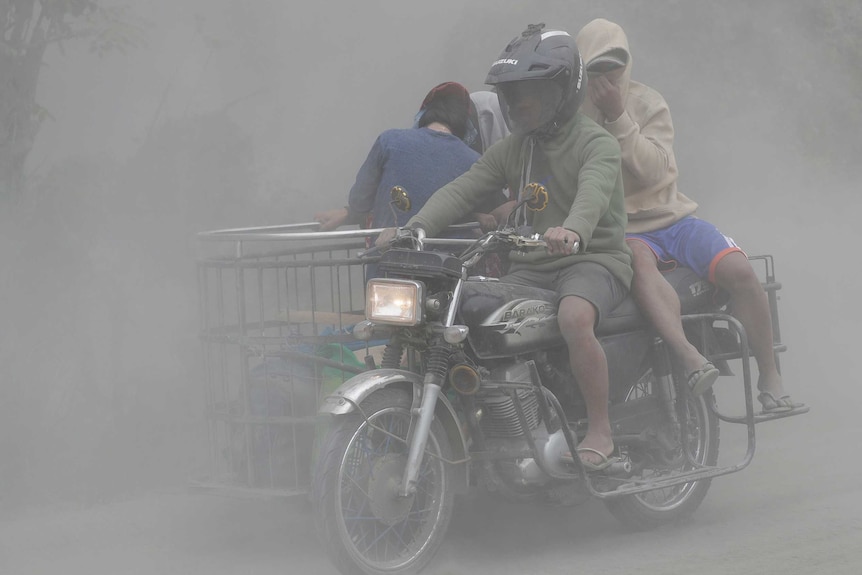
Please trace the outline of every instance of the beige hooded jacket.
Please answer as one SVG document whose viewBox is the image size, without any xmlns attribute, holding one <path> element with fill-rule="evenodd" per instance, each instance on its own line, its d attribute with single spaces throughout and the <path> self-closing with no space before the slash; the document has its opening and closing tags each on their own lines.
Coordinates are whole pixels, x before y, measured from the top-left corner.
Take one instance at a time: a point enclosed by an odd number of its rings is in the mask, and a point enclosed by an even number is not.
<svg viewBox="0 0 862 575">
<path fill-rule="evenodd" d="M 628 225 L 626 231 L 630 233 L 641 233 L 664 228 L 695 212 L 697 204 L 676 190 L 678 173 L 673 151 L 674 132 L 669 109 L 665 100 L 657 91 L 630 79 L 632 62 L 626 35 L 620 26 L 605 19 L 595 19 L 582 28 L 575 41 L 587 68 L 593 59 L 611 52 L 625 55 L 626 67 L 617 84 L 621 90 L 625 111 L 618 119 L 609 123 L 587 96 L 581 107 L 582 112 L 607 129 L 619 142 L 622 154 L 622 169 Z"/>
</svg>

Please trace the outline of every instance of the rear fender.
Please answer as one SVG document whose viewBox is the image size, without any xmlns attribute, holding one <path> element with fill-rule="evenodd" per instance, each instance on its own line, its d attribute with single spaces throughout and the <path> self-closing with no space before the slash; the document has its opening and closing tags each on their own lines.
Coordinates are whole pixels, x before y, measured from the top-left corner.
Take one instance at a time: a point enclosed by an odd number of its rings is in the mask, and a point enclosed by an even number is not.
<svg viewBox="0 0 862 575">
<path fill-rule="evenodd" d="M 388 387 L 396 387 L 412 391 L 414 406 L 420 406 L 423 389 L 423 376 L 409 371 L 393 369 L 376 369 L 358 374 L 345 382 L 332 394 L 324 398 L 318 410 L 318 414 L 339 416 L 358 411 L 356 406 L 376 391 Z M 468 457 L 467 443 L 455 410 L 448 398 L 442 392 L 438 397 L 435 416 L 441 423 L 447 434 L 452 451 L 452 460 L 464 462 L 453 466 L 455 470 L 455 492 L 465 492 L 469 484 L 469 467 L 465 461 Z"/>
</svg>

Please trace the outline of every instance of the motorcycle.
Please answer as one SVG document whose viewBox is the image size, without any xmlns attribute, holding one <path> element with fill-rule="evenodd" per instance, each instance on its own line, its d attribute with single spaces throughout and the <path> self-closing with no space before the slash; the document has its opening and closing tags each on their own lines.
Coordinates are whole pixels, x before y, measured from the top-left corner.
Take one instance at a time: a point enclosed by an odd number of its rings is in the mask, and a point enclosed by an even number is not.
<svg viewBox="0 0 862 575">
<path fill-rule="evenodd" d="M 376 257 L 381 276 L 367 281 L 366 321 L 354 326 L 354 336 L 366 340 L 389 338 L 379 366 L 368 356 L 369 370 L 349 379 L 320 405 L 321 428 L 315 450 L 311 497 L 316 526 L 325 549 L 341 573 L 390 574 L 416 573 L 426 566 L 443 542 L 457 496 L 476 486 L 511 500 L 565 505 L 584 501 L 584 494 L 603 500 L 612 515 L 633 528 L 649 528 L 691 515 L 705 498 L 713 478 L 742 470 L 754 455 L 754 424 L 806 412 L 807 408 L 776 414 L 753 413 L 748 346 L 743 326 L 727 312 L 714 287 L 684 268 L 667 276 L 680 294 L 687 336 L 726 375 L 732 375 L 727 360 L 742 359 L 746 414 L 730 416 L 719 411 L 711 390 L 694 397 L 666 347 L 628 298 L 595 328 L 608 360 L 610 383 L 609 411 L 616 448 L 612 464 L 600 471 L 588 471 L 574 453 L 586 429 L 585 404 L 569 368 L 568 353 L 558 327 L 554 292 L 514 285 L 469 273 L 485 254 L 510 250 L 544 249 L 542 240 L 509 227 L 483 234 L 459 255 L 433 249 L 435 245 L 454 241 L 426 238 L 421 230 L 399 229 L 391 248 Z M 734 465 L 718 465 L 720 420 L 748 425 L 748 448 L 742 460 Z M 767 288 L 774 317 L 776 352 L 785 350 L 779 339 L 772 257 L 767 255 Z"/>
</svg>

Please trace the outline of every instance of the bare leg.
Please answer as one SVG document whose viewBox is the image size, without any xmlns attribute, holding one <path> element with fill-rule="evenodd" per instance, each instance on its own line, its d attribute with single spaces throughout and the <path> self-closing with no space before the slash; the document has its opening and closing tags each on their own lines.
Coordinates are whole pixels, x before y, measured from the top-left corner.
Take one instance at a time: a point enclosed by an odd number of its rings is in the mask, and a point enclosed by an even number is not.
<svg viewBox="0 0 862 575">
<path fill-rule="evenodd" d="M 587 433 L 579 447 L 594 449 L 606 455 L 610 455 L 614 448 L 608 412 L 609 386 L 607 360 L 603 350 L 594 333 L 594 327 L 597 315 L 594 306 L 582 298 L 575 296 L 567 296 L 560 301 L 558 317 L 561 331 L 568 346 L 571 368 L 586 402 L 588 425 Z M 601 458 L 596 454 L 588 452 L 580 452 L 581 460 L 595 465 L 601 463 Z"/>
<path fill-rule="evenodd" d="M 776 363 L 773 348 L 771 316 L 767 297 L 747 257 L 740 252 L 732 252 L 721 259 L 717 264 L 715 270 L 715 280 L 720 287 L 728 292 L 731 298 L 733 315 L 742 323 L 758 367 L 759 374 L 758 389 L 772 393 L 778 399 L 786 394 Z"/>
<path fill-rule="evenodd" d="M 641 241 L 631 240 L 627 243 L 633 253 L 633 265 L 634 275 L 631 292 L 640 309 L 655 328 L 687 373 L 700 369 L 707 360 L 687 339 L 682 326 L 680 301 L 674 289 L 664 278 L 658 269 L 656 256 L 648 246 Z"/>
</svg>

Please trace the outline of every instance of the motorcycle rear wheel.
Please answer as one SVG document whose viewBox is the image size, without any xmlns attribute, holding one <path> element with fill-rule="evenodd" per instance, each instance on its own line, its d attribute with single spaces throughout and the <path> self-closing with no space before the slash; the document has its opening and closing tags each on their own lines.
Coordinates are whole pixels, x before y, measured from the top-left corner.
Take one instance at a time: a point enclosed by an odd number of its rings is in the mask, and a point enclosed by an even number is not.
<svg viewBox="0 0 862 575">
<path fill-rule="evenodd" d="M 430 561 L 441 544 L 452 514 L 454 494 L 451 485 L 451 471 L 441 458 L 450 458 L 451 451 L 445 431 L 437 419 L 432 423 L 425 454 L 422 460 L 415 494 L 405 498 L 397 496 L 407 458 L 408 446 L 405 439 L 410 428 L 412 396 L 403 389 L 387 388 L 374 393 L 360 405 L 368 420 L 356 413 L 337 418 L 320 444 L 311 493 L 316 525 L 322 544 L 339 571 L 345 575 L 362 574 L 372 575 L 417 573 Z"/>
<path fill-rule="evenodd" d="M 698 508 L 708 492 L 711 481 L 707 479 L 605 501 L 606 506 L 613 515 L 627 527 L 638 530 L 652 528 L 688 517 Z M 711 390 L 697 397 L 688 396 L 687 405 L 690 416 L 683 430 L 683 444 L 697 464 L 708 466 L 717 465 L 719 449 L 719 422 L 717 416 L 709 407 L 714 400 Z M 675 469 L 657 467 L 644 469 L 638 478 L 645 479 L 651 476 L 660 477 L 669 473 L 690 469 L 692 467 L 680 456 L 681 465 Z"/>
</svg>

